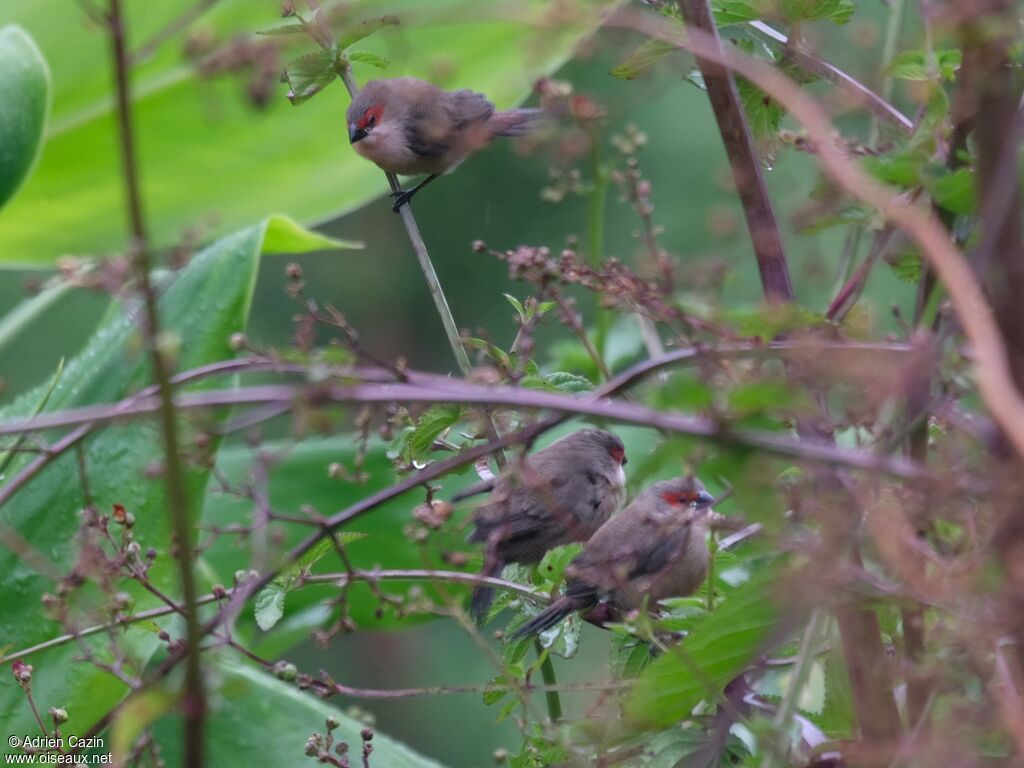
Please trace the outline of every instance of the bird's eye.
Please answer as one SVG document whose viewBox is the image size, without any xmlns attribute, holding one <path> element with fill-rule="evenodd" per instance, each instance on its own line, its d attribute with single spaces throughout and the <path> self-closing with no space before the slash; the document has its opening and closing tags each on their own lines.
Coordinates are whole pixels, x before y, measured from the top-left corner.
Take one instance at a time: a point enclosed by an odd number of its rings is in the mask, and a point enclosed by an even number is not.
<svg viewBox="0 0 1024 768">
<path fill-rule="evenodd" d="M 375 125 L 376 119 L 375 115 L 370 115 L 367 121 L 367 127 L 369 128 L 374 126 Z"/>
</svg>

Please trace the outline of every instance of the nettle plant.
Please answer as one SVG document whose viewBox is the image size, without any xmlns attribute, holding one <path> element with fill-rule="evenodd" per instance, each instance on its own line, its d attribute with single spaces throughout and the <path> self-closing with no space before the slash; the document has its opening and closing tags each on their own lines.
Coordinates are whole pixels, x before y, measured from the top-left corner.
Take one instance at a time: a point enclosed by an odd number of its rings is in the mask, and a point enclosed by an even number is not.
<svg viewBox="0 0 1024 768">
<path fill-rule="evenodd" d="M 612 134 L 599 99 L 558 80 L 538 79 L 535 95 L 554 123 L 534 148 L 554 156 L 550 186 L 535 191 L 567 234 L 560 244 L 472 242 L 475 253 L 504 262 L 519 290 L 505 299 L 518 332 L 510 346 L 457 330 L 409 204 L 400 215 L 446 329 L 460 377 L 417 371 L 366 346 L 350 322 L 289 264 L 286 292 L 298 304 L 292 343 L 277 349 L 249 341 L 245 330 L 261 255 L 354 247 L 267 212 L 280 194 L 309 222 L 380 193 L 376 170 L 347 153 L 336 87 L 311 100 L 339 78 L 353 95 L 364 65 L 398 73 L 374 42 L 402 28 L 418 53 L 461 50 L 453 37 L 417 28 L 432 13 L 452 24 L 464 10 L 456 2 L 285 4 L 282 25 L 250 38 L 239 32 L 270 26 L 257 4 L 181 3 L 181 15 L 139 17 L 146 34 L 128 36 L 120 0 L 81 0 L 82 17 L 42 19 L 42 4 L 18 12 L 53 45 L 95 54 L 95 68 L 43 53 L 19 25 L 0 27 L 0 259 L 25 266 L 61 252 L 118 254 L 62 261 L 58 273 L 0 321 L 0 347 L 17 339 L 82 287 L 109 294 L 111 306 L 81 351 L 0 409 L 0 659 L 0 720 L 14 736 L 8 753 L 108 754 L 121 765 L 436 765 L 373 729 L 371 714 L 341 709 L 360 699 L 467 692 L 467 688 L 364 690 L 303 666 L 294 649 L 309 637 L 326 648 L 361 630 L 402 632 L 427 620 L 453 622 L 477 640 L 495 675 L 469 688 L 498 720 L 513 719 L 523 739 L 494 757 L 502 765 L 775 766 L 1014 764 L 1024 758 L 1024 325 L 1019 142 L 1024 124 L 1019 9 L 1005 2 L 890 7 L 877 87 L 858 80 L 830 60 L 821 29 L 851 21 L 852 0 L 524 3 L 525 26 L 503 20 L 467 77 L 483 87 L 506 76 L 502 52 L 530 40 L 535 80 L 600 24 L 629 31 L 638 47 L 609 74 L 628 81 L 667 61 L 690 69 L 676 87 L 706 90 L 728 158 L 765 297 L 759 306 L 726 303 L 718 271 L 695 272 L 659 226 L 681 202 L 660 197 L 642 170 L 656 151 L 642 125 Z M 511 566 L 487 583 L 499 592 L 482 631 L 465 610 L 482 563 L 465 530 L 476 500 L 450 501 L 464 487 L 517 467 L 522 455 L 580 420 L 615 429 L 627 446 L 631 494 L 660 478 L 697 472 L 719 499 L 709 576 L 701 590 L 587 629 L 576 615 L 533 639 L 509 637 L 560 593 L 579 544 L 552 550 L 537 567 Z M 789 153 L 809 153 L 821 176 L 801 223 L 807 232 L 843 228 L 835 290 L 823 307 L 797 297 L 765 174 Z M 280 140 L 282 114 L 224 102 L 215 127 L 195 116 L 194 91 L 243 75 L 248 101 L 264 109 L 286 96 L 273 79 L 285 58 L 287 96 L 315 128 L 301 154 Z M 866 321 L 862 295 L 871 275 L 886 268 L 918 287 L 912 300 L 893 306 L 896 331 L 882 335 Z M 637 249 L 628 259 L 605 255 L 607 198 L 615 194 L 635 215 Z M 606 643 L 609 660 L 583 683 L 558 683 L 559 672 L 585 643 Z M 226 187 L 239 146 L 262 146 L 267 184 Z M 179 130 L 153 136 L 140 173 L 136 128 L 175 116 Z M 218 224 L 204 217 L 231 188 L 233 201 Z M 585 221 L 573 220 L 561 201 L 585 198 Z M 184 33 L 187 76 L 168 50 Z M 116 142 L 117 156 L 95 151 L 97 135 Z M 128 232 L 108 211 L 123 198 Z M 334 200 L 339 165 L 353 178 Z M 896 84 L 912 109 L 893 106 Z"/>
</svg>

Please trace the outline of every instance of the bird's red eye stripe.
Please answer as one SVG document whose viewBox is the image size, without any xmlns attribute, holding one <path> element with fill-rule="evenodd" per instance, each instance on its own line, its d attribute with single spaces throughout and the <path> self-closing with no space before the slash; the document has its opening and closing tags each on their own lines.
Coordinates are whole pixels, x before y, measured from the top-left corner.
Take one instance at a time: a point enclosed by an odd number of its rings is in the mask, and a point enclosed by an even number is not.
<svg viewBox="0 0 1024 768">
<path fill-rule="evenodd" d="M 356 125 L 360 130 L 364 130 L 369 126 L 379 123 L 383 112 L 383 107 L 378 104 L 367 109 L 359 119 Z"/>
<path fill-rule="evenodd" d="M 688 504 L 695 500 L 695 494 L 681 494 L 669 491 L 662 494 L 664 500 L 668 503 L 674 506 L 680 506 Z"/>
<path fill-rule="evenodd" d="M 623 448 L 619 447 L 612 447 L 609 452 L 614 461 L 615 461 L 623 466 L 626 462 L 625 452 Z"/>
</svg>

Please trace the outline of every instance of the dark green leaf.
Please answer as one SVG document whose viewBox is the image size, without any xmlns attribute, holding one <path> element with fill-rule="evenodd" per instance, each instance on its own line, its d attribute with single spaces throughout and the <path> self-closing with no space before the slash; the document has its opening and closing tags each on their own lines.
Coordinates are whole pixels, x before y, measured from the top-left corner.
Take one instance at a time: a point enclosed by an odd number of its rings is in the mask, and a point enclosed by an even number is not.
<svg viewBox="0 0 1024 768">
<path fill-rule="evenodd" d="M 32 170 L 39 155 L 49 107 L 51 82 L 47 63 L 31 36 L 19 26 L 11 24 L 0 28 L 0 135 L 0 209 L 11 198 Z"/>
<path fill-rule="evenodd" d="M 255 599 L 254 617 L 257 624 L 263 632 L 271 629 L 284 616 L 284 606 L 286 590 L 282 585 L 277 582 L 273 582 L 259 592 Z"/>
<path fill-rule="evenodd" d="M 671 53 L 680 50 L 678 46 L 660 39 L 651 39 L 644 42 L 637 48 L 624 60 L 609 71 L 612 76 L 620 79 L 631 80 L 637 78 L 651 67 L 658 61 Z"/>
<path fill-rule="evenodd" d="M 893 272 L 901 281 L 913 284 L 917 284 L 920 280 L 922 271 L 922 263 L 920 255 L 916 250 L 904 250 L 894 255 L 887 257 L 886 261 L 892 269 Z"/>
<path fill-rule="evenodd" d="M 267 36 L 286 35 L 301 34 L 307 32 L 305 27 L 299 20 L 293 20 L 277 26 L 263 30 L 258 31 L 257 34 Z"/>
</svg>

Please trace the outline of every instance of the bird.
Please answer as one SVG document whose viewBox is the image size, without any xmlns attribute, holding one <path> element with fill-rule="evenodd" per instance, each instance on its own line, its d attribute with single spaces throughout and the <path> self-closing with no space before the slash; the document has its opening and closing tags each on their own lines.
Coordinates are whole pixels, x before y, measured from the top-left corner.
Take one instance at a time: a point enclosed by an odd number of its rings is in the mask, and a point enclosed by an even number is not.
<svg viewBox="0 0 1024 768">
<path fill-rule="evenodd" d="M 585 544 L 582 551 L 566 569 L 567 584 L 564 594 L 534 618 L 510 635 L 515 639 L 543 632 L 553 627 L 574 612 L 586 612 L 605 602 L 613 615 L 640 609 L 646 596 L 650 606 L 665 598 L 688 596 L 697 590 L 706 577 L 710 556 L 705 538 L 713 497 L 697 478 L 678 477 L 674 479 L 656 482 L 639 494 L 624 510 L 608 520 Z"/>
<path fill-rule="evenodd" d="M 467 90 L 445 91 L 430 83 L 413 77 L 371 80 L 354 96 L 346 115 L 349 139 L 355 151 L 388 173 L 405 176 L 427 175 L 426 179 L 412 189 L 396 192 L 392 210 L 397 211 L 418 192 L 441 175 L 451 172 L 470 155 L 498 137 L 516 137 L 526 135 L 537 123 L 543 112 L 539 109 L 515 109 L 500 111 L 482 94 Z"/>
<path fill-rule="evenodd" d="M 623 443 L 614 433 L 587 427 L 570 434 L 529 456 L 498 478 L 487 500 L 475 510 L 472 519 L 475 527 L 469 537 L 471 543 L 484 542 L 485 548 L 482 576 L 498 576 L 508 563 L 533 564 L 539 562 L 547 551 L 564 544 L 586 541 L 619 507 L 625 499 L 625 466 L 627 459 Z M 490 588 L 480 585 L 473 590 L 471 613 L 479 624 L 485 619 L 494 594 Z"/>
</svg>

